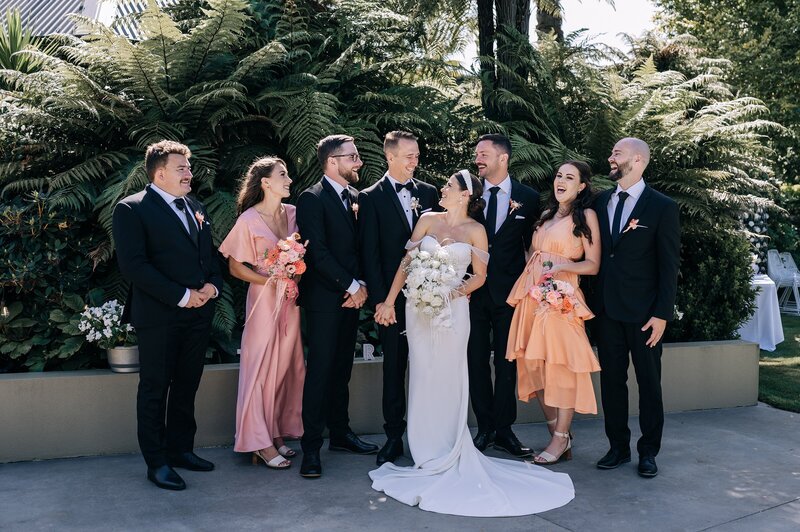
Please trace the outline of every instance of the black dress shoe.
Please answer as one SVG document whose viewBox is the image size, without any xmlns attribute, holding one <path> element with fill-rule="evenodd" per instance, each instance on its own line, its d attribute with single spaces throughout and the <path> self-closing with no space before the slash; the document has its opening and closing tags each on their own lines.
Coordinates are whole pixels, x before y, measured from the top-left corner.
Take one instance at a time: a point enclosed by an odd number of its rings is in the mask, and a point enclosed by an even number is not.
<svg viewBox="0 0 800 532">
<path fill-rule="evenodd" d="M 178 491 L 186 489 L 186 485 L 184 481 L 176 471 L 166 464 L 160 467 L 148 468 L 147 473 L 147 478 L 159 488 Z"/>
<path fill-rule="evenodd" d="M 658 475 L 658 469 L 655 460 L 654 456 L 640 456 L 639 461 L 638 468 L 638 472 L 639 476 L 646 478 L 652 478 Z"/>
<path fill-rule="evenodd" d="M 174 468 L 181 468 L 193 471 L 204 471 L 202 472 L 212 471 L 215 467 L 213 463 L 198 456 L 193 452 L 186 452 L 168 456 L 167 460 L 170 466 Z"/>
<path fill-rule="evenodd" d="M 384 445 L 378 453 L 376 461 L 377 465 L 380 466 L 387 462 L 393 462 L 403 455 L 404 447 L 402 438 L 388 438 Z"/>
<path fill-rule="evenodd" d="M 356 454 L 375 454 L 379 449 L 377 445 L 360 440 L 352 431 L 351 431 L 337 438 L 331 437 L 329 444 L 329 450 L 342 451 L 350 452 Z"/>
<path fill-rule="evenodd" d="M 494 442 L 495 438 L 495 431 L 489 432 L 478 432 L 473 440 L 473 443 L 477 450 L 483 452 L 490 444 Z"/>
<path fill-rule="evenodd" d="M 302 463 L 300 469 L 300 476 L 307 478 L 318 478 L 322 475 L 322 470 L 320 458 L 318 451 L 313 451 L 305 453 L 304 451 Z"/>
<path fill-rule="evenodd" d="M 506 436 L 496 436 L 493 446 L 496 449 L 502 450 L 516 457 L 527 457 L 533 455 L 533 450 L 523 445 L 513 433 Z"/>
<path fill-rule="evenodd" d="M 599 460 L 596 465 L 598 469 L 614 469 L 625 463 L 627 463 L 631 461 L 630 451 L 627 452 L 615 449 L 610 449 L 606 454 L 606 455 Z"/>
</svg>

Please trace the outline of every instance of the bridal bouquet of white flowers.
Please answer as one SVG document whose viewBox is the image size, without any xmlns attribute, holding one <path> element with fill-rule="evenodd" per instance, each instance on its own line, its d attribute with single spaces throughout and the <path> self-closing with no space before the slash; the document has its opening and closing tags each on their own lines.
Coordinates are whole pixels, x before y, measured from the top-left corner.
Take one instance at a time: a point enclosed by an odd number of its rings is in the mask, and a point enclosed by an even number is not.
<svg viewBox="0 0 800 532">
<path fill-rule="evenodd" d="M 462 280 L 459 276 L 445 247 L 439 247 L 433 252 L 424 251 L 414 248 L 409 253 L 410 260 L 405 268 L 407 278 L 403 293 L 415 312 L 429 318 L 433 327 L 447 329 L 452 327 L 450 304 L 450 292 L 461 284 Z"/>
<path fill-rule="evenodd" d="M 97 342 L 101 348 L 111 348 L 127 344 L 135 339 L 133 327 L 129 324 L 120 322 L 124 307 L 115 299 L 105 303 L 99 307 L 87 307 L 81 315 L 81 319 L 78 325 L 79 330 L 84 333 L 87 340 L 91 342 Z"/>
</svg>

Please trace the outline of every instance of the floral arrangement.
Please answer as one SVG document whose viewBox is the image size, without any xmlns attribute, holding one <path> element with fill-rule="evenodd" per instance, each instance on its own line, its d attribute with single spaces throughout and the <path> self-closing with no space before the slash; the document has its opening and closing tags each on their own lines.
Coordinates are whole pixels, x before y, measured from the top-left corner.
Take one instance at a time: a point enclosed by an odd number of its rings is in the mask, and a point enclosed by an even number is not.
<svg viewBox="0 0 800 532">
<path fill-rule="evenodd" d="M 548 310 L 557 310 L 565 314 L 571 312 L 580 303 L 574 295 L 575 289 L 571 284 L 565 281 L 554 279 L 552 273 L 544 273 L 538 283 L 532 287 L 529 292 L 530 297 L 539 303 L 541 309 Z M 543 265 L 547 268 L 548 263 L 553 264 L 546 261 Z"/>
<path fill-rule="evenodd" d="M 452 328 L 451 314 L 449 305 L 451 291 L 459 286 L 462 282 L 454 266 L 446 248 L 440 247 L 434 252 L 421 251 L 417 248 L 412 249 L 409 253 L 410 260 L 405 268 L 407 278 L 403 293 L 415 312 L 430 318 L 433 328 L 446 329 Z"/>
<path fill-rule="evenodd" d="M 129 324 L 120 322 L 124 307 L 115 299 L 109 301 L 98 307 L 86 307 L 82 313 L 78 328 L 89 342 L 96 342 L 102 348 L 107 349 L 123 345 L 132 345 L 135 340 L 134 328 Z"/>
<path fill-rule="evenodd" d="M 268 283 L 277 283 L 281 298 L 288 299 L 295 299 L 298 295 L 297 283 L 294 278 L 304 273 L 307 267 L 304 258 L 308 242 L 300 243 L 301 238 L 298 233 L 294 233 L 287 238 L 279 240 L 275 246 L 264 253 L 264 271 L 268 278 Z"/>
<path fill-rule="evenodd" d="M 511 199 L 509 203 L 509 214 L 510 214 L 521 208 L 524 204 L 522 202 L 518 202 L 512 199 Z"/>
</svg>

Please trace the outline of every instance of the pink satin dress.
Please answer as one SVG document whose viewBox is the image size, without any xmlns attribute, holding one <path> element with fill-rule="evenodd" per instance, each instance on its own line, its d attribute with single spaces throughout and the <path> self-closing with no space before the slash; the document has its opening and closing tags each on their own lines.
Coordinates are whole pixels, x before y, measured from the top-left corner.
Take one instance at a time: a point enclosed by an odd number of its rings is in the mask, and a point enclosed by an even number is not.
<svg viewBox="0 0 800 532">
<path fill-rule="evenodd" d="M 299 309 L 294 300 L 282 300 L 279 310 L 276 283 L 262 285 L 251 283 L 247 294 L 245 324 L 242 336 L 236 418 L 235 452 L 251 452 L 272 446 L 274 437 L 299 438 L 303 432 L 301 413 L 302 397 L 305 369 L 301 339 Z M 232 257 L 239 262 L 250 264 L 259 274 L 265 252 L 274 247 L 279 241 L 253 207 L 241 214 L 218 250 L 226 257 Z M 295 207 L 287 204 L 286 209 L 290 234 L 297 231 Z"/>
<path fill-rule="evenodd" d="M 577 302 L 574 309 L 567 313 L 540 304 L 530 296 L 529 290 L 538 283 L 545 270 L 542 263 L 549 261 L 554 265 L 580 260 L 584 254 L 581 239 L 573 234 L 574 224 L 570 216 L 559 220 L 548 228 L 541 227 L 534 233 L 532 243 L 533 253 L 507 299 L 507 303 L 515 307 L 506 355 L 507 360 L 516 360 L 518 377 L 518 398 L 526 402 L 535 397 L 538 390 L 544 389 L 544 404 L 558 408 L 574 408 L 578 413 L 597 414 L 597 406 L 590 373 L 601 370 L 587 337 L 584 321 L 594 317 L 578 287 L 578 274 L 563 272 L 556 273 L 554 279 L 569 282 L 575 289 L 574 295 Z"/>
</svg>

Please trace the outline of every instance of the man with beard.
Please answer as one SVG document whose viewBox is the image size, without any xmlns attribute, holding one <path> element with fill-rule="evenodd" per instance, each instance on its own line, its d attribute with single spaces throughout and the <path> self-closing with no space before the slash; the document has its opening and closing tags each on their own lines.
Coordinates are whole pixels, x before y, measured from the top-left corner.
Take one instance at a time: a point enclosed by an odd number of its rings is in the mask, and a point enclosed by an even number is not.
<svg viewBox="0 0 800 532">
<path fill-rule="evenodd" d="M 403 131 L 391 131 L 385 136 L 384 147 L 388 168 L 384 177 L 359 195 L 360 248 L 369 251 L 361 255 L 364 277 L 369 287 L 369 300 L 379 310 L 386 298 L 400 263 L 405 255 L 405 246 L 420 215 L 437 207 L 438 195 L 436 188 L 413 178 L 420 156 L 417 139 L 413 134 Z M 387 442 L 377 455 L 377 465 L 394 461 L 403 454 L 403 435 L 405 431 L 406 396 L 405 383 L 408 360 L 408 341 L 403 333 L 405 329 L 405 298 L 400 294 L 395 302 L 397 323 L 379 327 L 379 335 L 383 356 L 383 393 L 382 404 Z"/>
<path fill-rule="evenodd" d="M 505 355 L 514 308 L 505 303 L 512 287 L 524 269 L 526 251 L 531 245 L 533 226 L 539 215 L 539 193 L 509 177 L 508 168 L 512 147 L 507 137 L 497 134 L 486 134 L 477 139 L 475 163 L 484 186 L 483 198 L 486 202 L 483 222 L 488 238 L 490 256 L 485 284 L 470 295 L 470 318 L 471 328 L 468 346 L 469 387 L 472 407 L 478 421 L 478 432 L 474 439 L 475 447 L 482 452 L 489 445 L 518 457 L 531 456 L 532 450 L 519 442 L 511 427 L 516 419 L 516 362 L 506 360 Z M 490 362 L 491 350 L 494 354 L 495 379 L 492 387 Z"/>
<path fill-rule="evenodd" d="M 329 449 L 360 454 L 377 453 L 378 446 L 360 440 L 350 428 L 348 411 L 349 399 L 348 387 L 352 369 L 359 313 L 368 296 L 365 284 L 361 280 L 356 224 L 358 212 L 357 191 L 349 185 L 358 181 L 358 171 L 363 164 L 352 137 L 341 135 L 333 135 L 320 140 L 316 153 L 324 174 L 322 179 L 299 195 L 296 211 L 298 227 L 302 238 L 309 241 L 305 258 L 309 268 L 301 278 L 299 304 L 305 309 L 306 325 L 307 365 L 303 396 L 302 413 L 304 429 L 301 445 L 304 454 L 300 474 L 307 478 L 320 477 L 322 472 L 319 450 L 323 443 L 322 434 L 326 424 L 330 435 Z"/>
<path fill-rule="evenodd" d="M 680 232 L 678 207 L 674 201 L 646 185 L 642 177 L 650 158 L 650 149 L 646 143 L 637 138 L 624 138 L 616 144 L 608 160 L 611 168 L 610 178 L 617 182 L 617 186 L 600 194 L 594 203 L 601 229 L 602 259 L 590 305 L 595 315 L 592 330 L 597 343 L 601 372 L 601 394 L 605 420 L 605 430 L 611 449 L 597 463 L 598 469 L 613 469 L 631 460 L 628 420 L 628 404 L 627 373 L 630 354 L 639 388 L 639 406 L 641 437 L 636 444 L 639 456 L 638 474 L 646 478 L 656 477 L 658 470 L 654 459 L 660 448 L 664 419 L 661 386 L 661 371 L 662 337 L 668 320 L 672 318 L 676 293 L 679 262 Z"/>
</svg>

